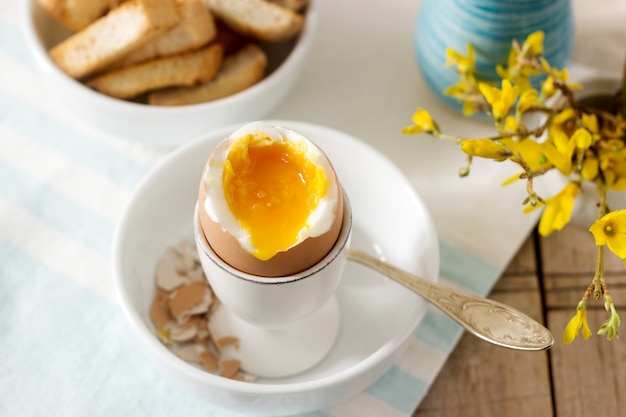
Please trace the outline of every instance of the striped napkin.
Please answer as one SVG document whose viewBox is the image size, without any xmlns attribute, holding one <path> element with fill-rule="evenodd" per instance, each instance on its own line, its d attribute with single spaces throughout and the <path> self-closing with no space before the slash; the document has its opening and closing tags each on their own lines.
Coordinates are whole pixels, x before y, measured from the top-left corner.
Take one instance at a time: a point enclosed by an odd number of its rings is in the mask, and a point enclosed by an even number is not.
<svg viewBox="0 0 626 417">
<path fill-rule="evenodd" d="M 160 372 L 131 332 L 114 295 L 110 261 L 112 236 L 123 209 L 138 182 L 169 150 L 152 148 L 97 130 L 62 107 L 47 92 L 26 47 L 17 19 L 17 2 L 0 2 L 0 394 L 0 416 L 113 416 L 117 415 L 184 416 L 235 416 L 230 412 L 214 407 L 183 389 Z M 417 105 L 431 109 L 443 124 L 473 136 L 485 133 L 485 123 L 465 119 L 443 107 L 427 90 L 416 71 L 411 36 L 418 1 L 367 1 L 346 0 L 321 3 L 320 33 L 305 71 L 289 98 L 267 118 L 299 120 L 330 126 L 364 140 L 391 158 L 412 181 L 433 215 L 440 237 L 442 279 L 480 294 L 487 294 L 532 227 L 536 218 L 519 214 L 520 189 L 499 189 L 500 180 L 509 177 L 505 167 L 479 163 L 470 179 L 459 180 L 455 172 L 464 162 L 455 147 L 426 138 L 401 136 L 400 131 Z M 463 331 L 449 319 L 431 308 L 412 339 L 409 348 L 397 365 L 357 397 L 327 410 L 312 412 L 306 416 L 411 416 L 454 347 Z M 359 23 L 345 31 L 355 11 L 359 11 Z M 371 52 L 385 54 L 372 61 Z"/>
</svg>

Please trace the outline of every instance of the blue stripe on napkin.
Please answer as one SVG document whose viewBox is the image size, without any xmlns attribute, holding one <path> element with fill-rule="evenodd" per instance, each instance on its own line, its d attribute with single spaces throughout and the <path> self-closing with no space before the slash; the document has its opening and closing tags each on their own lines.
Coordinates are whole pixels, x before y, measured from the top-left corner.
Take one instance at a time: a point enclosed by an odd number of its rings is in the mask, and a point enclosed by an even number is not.
<svg viewBox="0 0 626 417">
<path fill-rule="evenodd" d="M 0 403 L 0 416 L 32 416 L 97 417 L 124 416 L 131 410 L 140 410 L 145 416 L 181 416 L 181 410 L 188 416 L 224 416 L 233 417 L 239 414 L 218 409 L 192 394 L 162 373 L 136 340 L 119 308 L 50 270 L 0 238 L 0 255 L 12 262 L 0 262 L 0 357 L 0 390 L 3 399 Z"/>
<path fill-rule="evenodd" d="M 453 320 L 440 311 L 434 308 L 429 308 L 425 316 L 416 333 L 417 337 L 421 340 L 447 353 L 451 352 L 456 344 L 461 333 L 461 327 Z"/>
<path fill-rule="evenodd" d="M 127 189 L 132 189 L 135 185 L 147 171 L 148 167 L 142 166 L 124 154 L 116 151 L 88 137 L 71 127 L 62 123 L 39 108 L 31 105 L 20 98 L 0 89 L 0 103 L 11 103 L 10 109 L 4 105 L 0 105 L 0 119 L 7 120 L 13 129 L 42 145 L 58 152 L 74 162 L 85 167 Z M 37 123 L 32 122 L 37 119 Z"/>
<path fill-rule="evenodd" d="M 486 295 L 489 291 L 500 275 L 502 271 L 496 267 L 480 259 L 458 249 L 444 242 L 440 242 L 440 276 L 444 277 L 450 281 L 461 286 L 471 292 L 482 295 Z"/>
<path fill-rule="evenodd" d="M 19 206 L 44 222 L 87 247 L 97 251 L 107 258 L 110 254 L 110 248 L 115 225 L 101 216 L 71 200 L 47 185 L 7 166 L 0 162 L 0 179 L 10 179 L 10 181 L 0 181 L 0 195 L 12 201 Z"/>
<path fill-rule="evenodd" d="M 483 296 L 487 294 L 502 272 L 496 267 L 454 247 L 440 240 L 440 275 L 444 277 L 450 282 L 469 291 Z M 462 329 L 454 320 L 435 308 L 429 308 L 423 321 L 420 325 L 416 334 L 419 339 L 447 353 L 453 350 L 462 333 Z"/>
<path fill-rule="evenodd" d="M 394 366 L 383 376 L 367 388 L 365 392 L 386 403 L 404 413 L 410 415 L 416 407 L 416 398 L 421 398 L 426 392 L 428 388 L 428 383 L 413 376 L 396 366 Z"/>
</svg>

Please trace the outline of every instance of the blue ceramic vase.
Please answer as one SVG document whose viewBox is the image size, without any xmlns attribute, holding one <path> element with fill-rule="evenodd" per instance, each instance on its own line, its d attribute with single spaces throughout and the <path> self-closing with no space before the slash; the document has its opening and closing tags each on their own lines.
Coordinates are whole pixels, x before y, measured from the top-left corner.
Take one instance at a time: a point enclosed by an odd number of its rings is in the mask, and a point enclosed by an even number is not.
<svg viewBox="0 0 626 417">
<path fill-rule="evenodd" d="M 448 104 L 458 109 L 460 105 L 455 99 L 442 94 L 446 88 L 458 82 L 458 75 L 453 67 L 446 68 L 446 49 L 450 47 L 466 56 L 468 42 L 475 47 L 476 59 L 476 76 L 480 79 L 494 81 L 498 79 L 495 69 L 497 64 L 506 65 L 513 38 L 522 43 L 530 33 L 539 30 L 544 31 L 544 56 L 553 67 L 562 68 L 568 64 L 573 50 L 574 30 L 573 16 L 570 0 L 423 0 L 417 18 L 414 33 L 414 43 L 418 65 L 428 85 L 437 96 Z"/>
</svg>

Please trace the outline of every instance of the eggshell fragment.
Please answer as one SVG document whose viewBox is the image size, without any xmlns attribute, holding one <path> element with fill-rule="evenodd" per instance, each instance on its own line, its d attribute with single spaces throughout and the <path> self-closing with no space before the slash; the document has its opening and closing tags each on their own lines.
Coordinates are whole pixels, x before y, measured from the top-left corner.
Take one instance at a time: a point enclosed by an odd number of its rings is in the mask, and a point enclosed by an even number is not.
<svg viewBox="0 0 626 417">
<path fill-rule="evenodd" d="M 178 257 L 176 266 L 178 271 L 184 273 L 193 269 L 198 265 L 199 261 L 194 253 L 188 245 L 180 245 L 177 249 Z"/>
<path fill-rule="evenodd" d="M 195 305 L 186 312 L 187 315 L 197 315 L 202 314 L 207 312 L 211 306 L 213 301 L 213 297 L 212 292 L 207 286 L 206 288 L 206 283 L 202 282 L 198 282 L 198 284 L 203 284 L 205 287 L 205 292 L 203 298 Z"/>
<path fill-rule="evenodd" d="M 182 359 L 188 362 L 197 363 L 201 363 L 201 354 L 207 350 L 201 346 L 197 344 L 190 344 L 181 347 L 177 352 L 177 355 Z"/>
<path fill-rule="evenodd" d="M 205 351 L 200 354 L 200 361 L 204 367 L 207 371 L 213 373 L 217 371 L 219 362 L 216 355 L 209 351 Z"/>
<path fill-rule="evenodd" d="M 221 369 L 220 376 L 228 378 L 233 378 L 237 374 L 241 364 L 239 360 L 233 359 L 225 360 L 220 362 Z"/>
<path fill-rule="evenodd" d="M 239 339 L 232 336 L 226 336 L 216 341 L 212 336 L 209 323 L 213 309 L 221 303 L 211 289 L 200 265 L 195 246 L 184 240 L 176 247 L 165 249 L 156 271 L 176 271 L 176 276 L 185 278 L 182 285 L 177 285 L 169 291 L 157 285 L 150 309 L 150 317 L 156 328 L 155 334 L 158 339 L 184 361 L 201 365 L 209 372 L 217 375 L 218 373 L 225 377 L 252 382 L 257 378 L 240 370 L 236 362 L 231 360 L 229 353 L 238 348 Z M 155 282 L 159 281 L 158 272 L 155 275 Z M 168 284 L 165 288 L 172 288 Z M 176 280 L 166 281 L 171 283 Z"/>
<path fill-rule="evenodd" d="M 170 332 L 170 336 L 171 340 L 178 342 L 183 342 L 188 341 L 194 338 L 197 334 L 198 330 L 194 322 L 186 325 L 180 326 L 175 325 L 171 327 Z"/>
<path fill-rule="evenodd" d="M 209 339 L 210 335 L 210 333 L 208 327 L 208 320 L 203 318 L 202 318 L 200 319 L 199 319 L 196 326 L 198 330 L 197 334 L 194 340 L 195 342 L 200 344 L 204 343 Z"/>
<path fill-rule="evenodd" d="M 200 265 L 196 265 L 195 267 L 187 272 L 187 276 L 191 282 L 197 282 L 199 281 L 204 282 L 205 278 L 204 273 L 201 266 Z"/>
<path fill-rule="evenodd" d="M 225 348 L 229 346 L 233 346 L 238 347 L 239 340 L 237 337 L 231 336 L 226 336 L 221 338 L 216 341 L 216 346 L 219 350 L 223 350 Z"/>
<path fill-rule="evenodd" d="M 169 302 L 169 308 L 171 313 L 174 318 L 178 319 L 185 313 L 187 313 L 204 299 L 207 291 L 207 287 L 205 283 L 199 282 L 193 282 L 182 287 L 174 293 Z"/>
<path fill-rule="evenodd" d="M 174 249 L 168 249 L 161 258 L 157 266 L 156 275 L 158 287 L 168 292 L 170 292 L 179 287 L 180 287 L 189 282 L 189 279 L 184 275 L 180 273 L 178 267 L 180 256 Z"/>
</svg>

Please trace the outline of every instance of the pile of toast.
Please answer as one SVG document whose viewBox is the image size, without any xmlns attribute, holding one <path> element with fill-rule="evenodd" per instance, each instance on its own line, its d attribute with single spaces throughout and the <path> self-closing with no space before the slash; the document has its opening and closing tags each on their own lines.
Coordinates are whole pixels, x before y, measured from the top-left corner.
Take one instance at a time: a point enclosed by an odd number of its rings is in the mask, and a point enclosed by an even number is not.
<svg viewBox="0 0 626 417">
<path fill-rule="evenodd" d="M 74 31 L 72 35 L 49 50 L 50 57 L 65 73 L 94 89 L 109 96 L 164 106 L 195 104 L 223 98 L 243 90 L 259 82 L 265 75 L 268 59 L 260 44 L 286 41 L 297 35 L 303 28 L 305 7 L 308 0 L 38 0 L 39 5 L 62 24 Z"/>
</svg>

